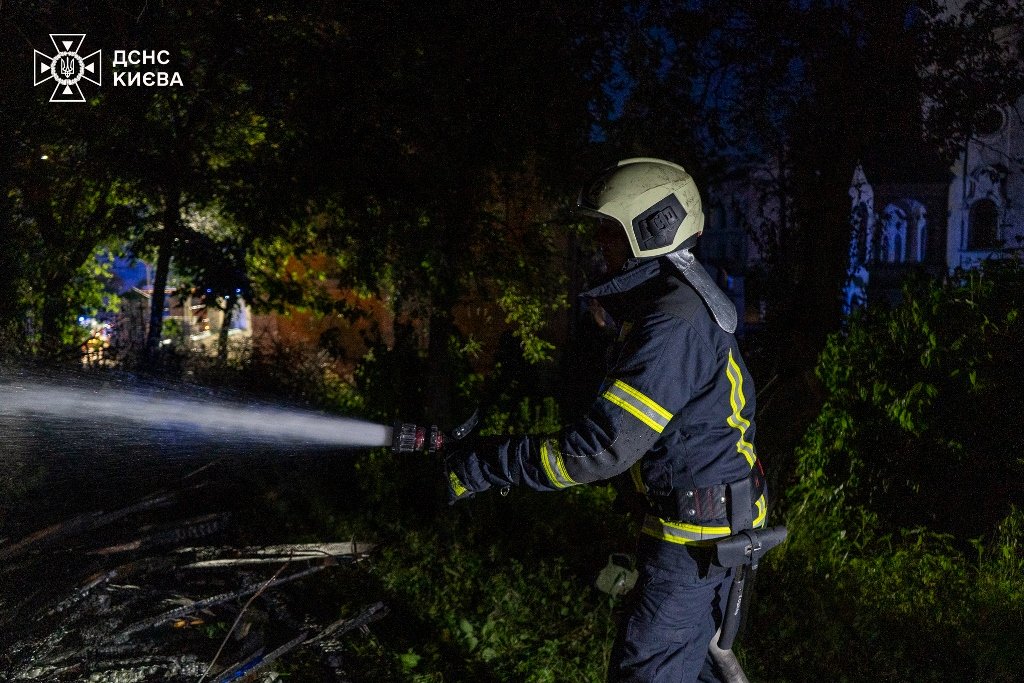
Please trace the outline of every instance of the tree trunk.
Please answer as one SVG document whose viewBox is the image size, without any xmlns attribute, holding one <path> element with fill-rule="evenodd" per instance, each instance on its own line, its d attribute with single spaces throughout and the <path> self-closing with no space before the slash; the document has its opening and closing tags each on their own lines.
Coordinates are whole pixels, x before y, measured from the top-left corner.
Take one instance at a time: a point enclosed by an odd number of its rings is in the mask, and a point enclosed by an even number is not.
<svg viewBox="0 0 1024 683">
<path fill-rule="evenodd" d="M 175 239 L 179 231 L 180 219 L 180 195 L 176 189 L 167 193 L 165 204 L 164 225 L 159 246 L 153 288 L 146 348 L 148 364 L 152 367 L 156 366 L 162 335 L 162 324 L 171 255 Z"/>
<path fill-rule="evenodd" d="M 46 274 L 42 289 L 43 297 L 40 314 L 40 351 L 47 357 L 57 357 L 62 350 L 61 326 L 70 314 L 65 291 L 71 280 L 73 269 L 72 262 L 74 255 L 66 259 L 60 255 L 54 255 L 52 267 Z M 46 243 L 46 249 L 58 245 L 63 235 L 49 203 L 38 203 L 34 211 L 41 236 Z"/>
<path fill-rule="evenodd" d="M 454 329 L 446 311 L 435 311 L 429 318 L 429 336 L 427 354 L 428 367 L 427 372 L 427 398 L 428 418 L 432 423 L 447 426 L 452 425 L 452 402 L 454 391 L 452 367 L 449 349 L 449 341 Z"/>
<path fill-rule="evenodd" d="M 61 324 L 65 317 L 69 315 L 68 306 L 65 297 L 65 289 L 70 281 L 68 277 L 58 276 L 50 276 L 44 286 L 40 328 L 41 340 L 41 349 L 44 355 L 51 357 L 56 357 L 62 353 Z"/>
<path fill-rule="evenodd" d="M 222 364 L 226 363 L 228 356 L 228 352 L 229 330 L 233 320 L 234 300 L 230 297 L 225 297 L 225 308 L 221 326 L 218 336 L 218 362 Z"/>
</svg>

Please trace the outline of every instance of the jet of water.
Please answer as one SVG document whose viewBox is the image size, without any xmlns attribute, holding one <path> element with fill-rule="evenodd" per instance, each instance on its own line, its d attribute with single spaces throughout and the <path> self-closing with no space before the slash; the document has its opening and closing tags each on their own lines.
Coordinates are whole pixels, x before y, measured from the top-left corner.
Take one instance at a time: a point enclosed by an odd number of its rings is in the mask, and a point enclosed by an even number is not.
<svg viewBox="0 0 1024 683">
<path fill-rule="evenodd" d="M 0 421 L 24 421 L 56 428 L 114 430 L 123 435 L 135 430 L 179 434 L 187 433 L 190 438 L 283 446 L 352 447 L 378 447 L 391 445 L 392 427 L 356 419 L 328 415 L 306 410 L 264 405 L 250 405 L 218 399 L 183 397 L 166 392 L 108 387 L 62 386 L 56 383 L 33 380 L 0 383 Z"/>
</svg>

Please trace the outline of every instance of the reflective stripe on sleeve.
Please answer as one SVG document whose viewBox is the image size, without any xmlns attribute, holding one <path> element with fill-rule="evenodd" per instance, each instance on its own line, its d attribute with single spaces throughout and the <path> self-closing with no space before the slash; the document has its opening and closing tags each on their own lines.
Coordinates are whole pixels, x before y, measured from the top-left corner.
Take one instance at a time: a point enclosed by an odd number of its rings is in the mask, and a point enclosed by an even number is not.
<svg viewBox="0 0 1024 683">
<path fill-rule="evenodd" d="M 563 488 L 579 484 L 577 483 L 567 473 L 562 455 L 555 440 L 548 440 L 542 442 L 540 450 L 542 466 L 552 485 L 558 488 Z"/>
<path fill-rule="evenodd" d="M 730 403 L 733 413 L 726 419 L 729 426 L 735 428 L 739 433 L 736 445 L 737 452 L 745 458 L 749 466 L 753 467 L 756 460 L 753 445 L 746 438 L 746 432 L 750 425 L 749 421 L 744 418 L 741 413 L 746 403 L 743 391 L 743 381 L 741 371 L 730 350 L 726 373 L 731 386 L 730 397 Z"/>
<path fill-rule="evenodd" d="M 455 495 L 458 497 L 464 495 L 468 490 L 459 479 L 455 472 L 449 472 L 449 482 Z"/>
<path fill-rule="evenodd" d="M 620 380 L 616 380 L 602 395 L 601 397 L 622 408 L 659 434 L 663 431 L 673 415 L 641 392 Z"/>
</svg>

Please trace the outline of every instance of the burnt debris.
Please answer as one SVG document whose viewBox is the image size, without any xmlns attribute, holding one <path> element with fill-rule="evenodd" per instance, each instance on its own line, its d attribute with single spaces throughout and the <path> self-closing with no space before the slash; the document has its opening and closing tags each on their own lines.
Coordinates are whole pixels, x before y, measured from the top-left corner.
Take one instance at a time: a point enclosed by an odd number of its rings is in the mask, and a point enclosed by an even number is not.
<svg viewBox="0 0 1024 683">
<path fill-rule="evenodd" d="M 0 631 L 4 634 L 0 657 L 0 680 L 56 682 L 90 680 L 110 682 L 275 680 L 274 663 L 302 652 L 322 668 L 321 680 L 347 681 L 340 642 L 388 613 L 383 603 L 370 604 L 346 614 L 336 607 L 330 619 L 310 608 L 311 599 L 302 595 L 312 577 L 367 559 L 374 546 L 353 541 L 234 547 L 230 542 L 231 513 L 215 511 L 189 517 L 181 502 L 204 486 L 190 481 L 188 489 L 155 493 L 114 511 L 82 514 L 0 542 Z"/>
</svg>

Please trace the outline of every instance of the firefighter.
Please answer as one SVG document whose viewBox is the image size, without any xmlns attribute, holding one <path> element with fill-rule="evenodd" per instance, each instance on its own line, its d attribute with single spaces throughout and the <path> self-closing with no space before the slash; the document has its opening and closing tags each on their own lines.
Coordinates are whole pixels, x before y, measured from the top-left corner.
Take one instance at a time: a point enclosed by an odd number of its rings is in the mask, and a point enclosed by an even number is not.
<svg viewBox="0 0 1024 683">
<path fill-rule="evenodd" d="M 658 159 L 633 157 L 605 170 L 583 187 L 578 208 L 602 220 L 597 237 L 613 276 L 583 295 L 597 301 L 620 326 L 617 355 L 593 405 L 583 417 L 556 436 L 482 437 L 465 442 L 446 459 L 445 474 L 453 503 L 494 487 L 524 486 L 549 492 L 627 474 L 634 488 L 646 498 L 648 509 L 638 546 L 640 578 L 627 600 L 626 613 L 614 645 L 608 676 L 609 681 L 721 681 L 708 648 L 722 620 L 722 609 L 729 587 L 730 569 L 715 564 L 714 541 L 764 524 L 767 509 L 763 475 L 754 450 L 754 387 L 734 338 L 737 317 L 735 307 L 691 254 L 704 222 L 698 188 L 683 167 Z"/>
</svg>

